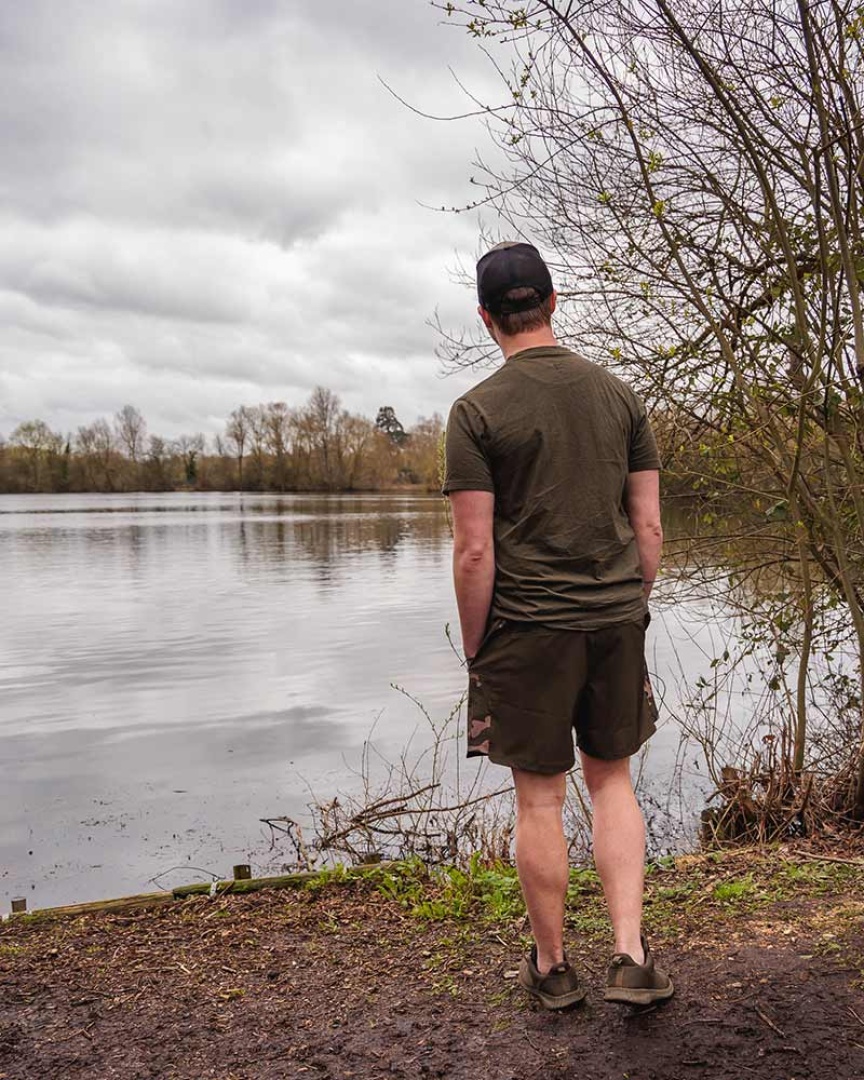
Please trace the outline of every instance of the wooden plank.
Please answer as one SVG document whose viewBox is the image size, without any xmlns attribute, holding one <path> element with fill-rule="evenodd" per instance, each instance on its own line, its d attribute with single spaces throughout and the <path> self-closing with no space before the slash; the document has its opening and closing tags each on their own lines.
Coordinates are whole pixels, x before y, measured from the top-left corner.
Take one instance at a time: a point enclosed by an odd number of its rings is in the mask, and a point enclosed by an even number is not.
<svg viewBox="0 0 864 1080">
<path fill-rule="evenodd" d="M 141 894 L 111 899 L 51 908 L 38 909 L 32 913 L 36 917 L 56 916 L 70 916 L 104 912 L 121 911 L 157 906 L 174 901 L 171 892 L 159 892 L 157 893 Z"/>
<path fill-rule="evenodd" d="M 180 899 L 197 895 L 206 895 L 243 894 L 255 892 L 270 888 L 274 889 L 300 887 L 318 879 L 327 880 L 329 871 L 308 871 L 279 876 L 241 880 L 226 880 L 217 882 L 214 889 L 210 883 L 199 883 L 178 887 L 173 890 L 174 899 Z M 380 873 L 388 864 L 383 863 L 375 865 L 352 867 L 345 870 L 343 879 L 360 879 Z"/>
<path fill-rule="evenodd" d="M 140 909 L 162 905 L 197 895 L 210 895 L 212 891 L 216 895 L 252 893 L 270 888 L 297 888 L 316 880 L 354 880 L 376 875 L 393 863 L 388 862 L 346 868 L 341 876 L 327 870 L 300 872 L 279 876 L 241 880 L 227 880 L 216 882 L 215 891 L 210 883 L 198 883 L 177 887 L 171 892 L 163 891 L 58 907 L 37 909 L 28 914 L 17 914 L 9 917 L 16 919 L 71 916 Z"/>
</svg>

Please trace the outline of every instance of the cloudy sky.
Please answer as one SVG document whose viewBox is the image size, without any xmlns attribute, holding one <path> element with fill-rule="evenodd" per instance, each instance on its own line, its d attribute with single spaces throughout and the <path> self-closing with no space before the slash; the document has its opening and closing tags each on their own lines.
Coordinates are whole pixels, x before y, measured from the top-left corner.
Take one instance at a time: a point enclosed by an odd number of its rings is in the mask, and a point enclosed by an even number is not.
<svg viewBox="0 0 864 1080">
<path fill-rule="evenodd" d="M 39 417 L 63 432 L 133 402 L 158 433 L 216 432 L 235 405 L 276 399 L 299 405 L 317 383 L 337 391 L 348 408 L 374 416 L 379 404 L 392 404 L 405 424 L 446 407 L 476 376 L 442 378 L 427 320 L 437 310 L 447 326 L 474 325 L 473 295 L 449 279 L 460 258 L 470 266 L 477 252 L 478 216 L 439 214 L 423 207 L 470 202 L 471 161 L 489 140 L 479 122 L 444 124 L 418 118 L 387 93 L 379 77 L 418 107 L 436 113 L 464 112 L 467 104 L 448 67 L 478 93 L 497 98 L 495 72 L 466 34 L 445 24 L 426 0 L 110 0 L 29 0 L 1 6 L 0 37 L 0 434 L 8 435 L 19 421 Z"/>
</svg>

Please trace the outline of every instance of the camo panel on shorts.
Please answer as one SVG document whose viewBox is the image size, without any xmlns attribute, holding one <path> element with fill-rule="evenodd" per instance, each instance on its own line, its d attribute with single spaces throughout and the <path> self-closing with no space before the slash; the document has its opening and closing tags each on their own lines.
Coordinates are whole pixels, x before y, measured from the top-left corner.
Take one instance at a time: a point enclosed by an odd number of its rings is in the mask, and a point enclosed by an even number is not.
<svg viewBox="0 0 864 1080">
<path fill-rule="evenodd" d="M 467 757 L 488 756 L 490 749 L 490 739 L 492 728 L 492 720 L 491 709 L 487 696 L 484 692 L 482 680 L 480 674 L 469 674 L 468 718 L 467 733 Z"/>
<path fill-rule="evenodd" d="M 484 681 L 481 673 L 475 670 L 478 659 L 485 653 L 492 639 L 506 627 L 506 620 L 498 619 L 488 630 L 475 656 L 469 665 L 469 684 L 467 730 L 467 757 L 488 756 L 490 752 L 490 743 L 493 725 L 493 713 L 489 686 Z"/>
</svg>

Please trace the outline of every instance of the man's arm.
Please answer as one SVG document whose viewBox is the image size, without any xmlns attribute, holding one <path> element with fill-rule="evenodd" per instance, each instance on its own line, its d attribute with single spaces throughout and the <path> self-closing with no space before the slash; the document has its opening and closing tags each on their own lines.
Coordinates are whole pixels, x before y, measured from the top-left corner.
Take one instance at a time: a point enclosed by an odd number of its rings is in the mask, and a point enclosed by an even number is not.
<svg viewBox="0 0 864 1080">
<path fill-rule="evenodd" d="M 660 510 L 659 487 L 659 470 L 645 470 L 629 473 L 625 493 L 625 508 L 636 538 L 646 600 L 649 596 L 659 568 L 663 537 Z"/>
<path fill-rule="evenodd" d="M 454 532 L 453 575 L 461 628 L 463 647 L 466 658 L 472 659 L 478 650 L 484 635 L 493 594 L 495 569 L 493 522 L 494 516 L 494 494 L 485 491 L 459 490 L 450 493 Z"/>
</svg>

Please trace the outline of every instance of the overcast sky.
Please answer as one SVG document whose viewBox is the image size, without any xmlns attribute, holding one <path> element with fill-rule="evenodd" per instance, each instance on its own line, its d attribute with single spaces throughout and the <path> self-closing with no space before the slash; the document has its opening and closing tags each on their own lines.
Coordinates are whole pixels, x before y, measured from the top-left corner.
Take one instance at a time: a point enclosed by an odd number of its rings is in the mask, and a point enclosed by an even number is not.
<svg viewBox="0 0 864 1080">
<path fill-rule="evenodd" d="M 218 431 L 232 407 L 277 399 L 299 405 L 317 383 L 337 391 L 346 407 L 373 416 L 381 404 L 392 404 L 404 423 L 441 410 L 478 376 L 442 378 L 427 320 L 437 309 L 447 325 L 475 324 L 473 295 L 448 279 L 459 258 L 472 265 L 479 238 L 476 214 L 442 215 L 421 206 L 468 202 L 475 146 L 485 151 L 488 138 L 479 123 L 439 124 L 411 114 L 381 87 L 379 76 L 419 107 L 434 112 L 462 112 L 467 105 L 447 65 L 477 91 L 495 96 L 496 76 L 478 49 L 424 0 L 30 0 L 0 7 L 0 433 L 8 435 L 19 421 L 38 417 L 64 432 L 132 402 L 144 412 L 154 433 Z"/>
</svg>

